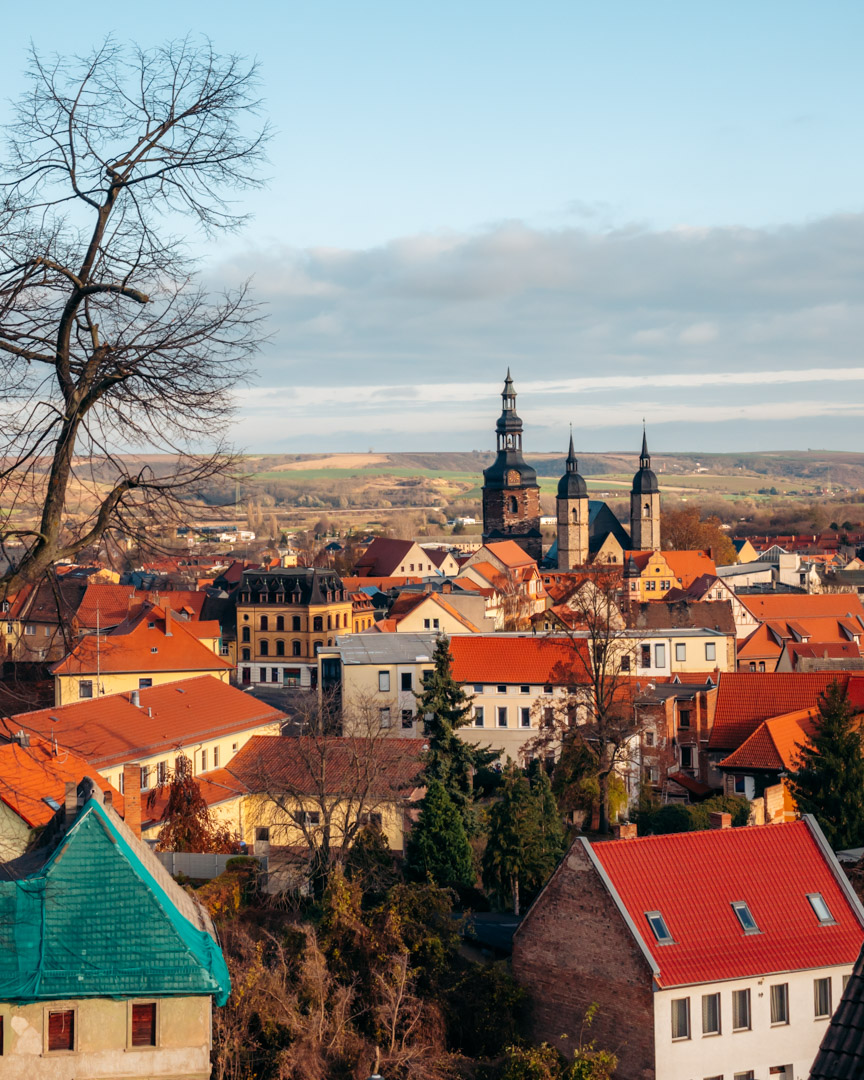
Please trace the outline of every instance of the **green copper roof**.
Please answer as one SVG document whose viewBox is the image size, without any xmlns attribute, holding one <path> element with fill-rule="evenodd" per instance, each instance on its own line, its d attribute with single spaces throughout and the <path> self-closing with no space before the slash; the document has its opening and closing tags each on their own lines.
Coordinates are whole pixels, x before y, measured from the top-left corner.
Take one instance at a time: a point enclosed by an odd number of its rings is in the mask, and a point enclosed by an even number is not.
<svg viewBox="0 0 864 1080">
<path fill-rule="evenodd" d="M 210 934 L 183 915 L 169 893 L 180 888 L 146 865 L 149 855 L 122 825 L 93 798 L 87 802 L 49 860 L 38 873 L 18 881 L 0 882 L 0 1001 L 27 1001 L 102 996 L 114 997 L 212 995 L 219 1006 L 225 1003 L 231 988 L 228 972 L 219 946 Z"/>
</svg>

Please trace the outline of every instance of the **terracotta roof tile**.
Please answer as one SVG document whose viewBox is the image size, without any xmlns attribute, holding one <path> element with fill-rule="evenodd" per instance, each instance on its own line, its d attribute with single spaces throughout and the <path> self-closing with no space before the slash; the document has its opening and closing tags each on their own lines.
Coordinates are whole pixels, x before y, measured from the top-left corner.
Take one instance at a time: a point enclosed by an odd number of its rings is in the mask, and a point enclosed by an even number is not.
<svg viewBox="0 0 864 1080">
<path fill-rule="evenodd" d="M 658 982 L 664 988 L 854 963 L 864 938 L 864 929 L 805 819 L 798 822 L 657 836 L 594 844 L 592 849 L 618 893 L 660 972 Z M 644 913 L 659 910 L 673 939 L 673 944 L 658 945 Z M 743 899 L 747 904 L 761 933 L 745 935 L 731 905 Z M 820 892 L 836 921 L 834 925 L 820 925 L 806 894 Z"/>
<path fill-rule="evenodd" d="M 558 638 L 527 636 L 511 637 L 503 635 L 461 635 L 450 638 L 450 651 L 453 658 L 452 672 L 455 679 L 463 683 L 558 685 L 576 685 L 586 683 L 588 659 L 587 647 L 583 638 L 572 642 L 566 637 Z"/>
<path fill-rule="evenodd" d="M 814 718 L 818 716 L 818 709 L 814 707 L 796 711 L 764 721 L 734 752 L 719 763 L 721 767 L 731 769 L 753 769 L 777 771 L 787 771 L 793 768 L 801 746 L 806 744 L 817 726 Z"/>
<path fill-rule="evenodd" d="M 864 607 L 857 595 L 842 593 L 844 594 L 770 594 L 744 595 L 739 598 L 756 618 L 761 620 L 778 619 L 832 618 L 859 617 L 864 619 Z"/>
</svg>

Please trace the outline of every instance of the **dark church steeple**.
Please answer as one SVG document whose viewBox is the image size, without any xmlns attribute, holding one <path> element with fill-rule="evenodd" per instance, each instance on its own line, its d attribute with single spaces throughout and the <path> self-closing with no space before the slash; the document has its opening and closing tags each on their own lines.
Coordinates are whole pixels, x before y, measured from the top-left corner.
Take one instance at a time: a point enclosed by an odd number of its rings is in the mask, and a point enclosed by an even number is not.
<svg viewBox="0 0 864 1080">
<path fill-rule="evenodd" d="M 651 460 L 647 445 L 647 435 L 643 424 L 643 439 L 639 462 L 639 469 L 634 476 L 631 492 L 631 541 L 633 550 L 658 550 L 660 546 L 660 504 L 659 483 L 656 475 L 651 468 Z"/>
</svg>

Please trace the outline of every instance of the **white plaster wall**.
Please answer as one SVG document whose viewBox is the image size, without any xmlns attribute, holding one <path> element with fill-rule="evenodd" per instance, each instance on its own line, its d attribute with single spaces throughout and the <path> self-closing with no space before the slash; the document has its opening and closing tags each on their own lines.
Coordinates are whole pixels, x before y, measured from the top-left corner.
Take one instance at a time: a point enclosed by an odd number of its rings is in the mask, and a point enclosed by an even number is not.
<svg viewBox="0 0 864 1080">
<path fill-rule="evenodd" d="M 814 979 L 826 977 L 832 978 L 832 1007 L 836 1008 L 842 993 L 842 977 L 852 971 L 852 964 L 846 966 L 770 975 L 763 978 L 740 980 L 658 991 L 655 996 L 655 1034 L 656 1080 L 698 1080 L 722 1075 L 725 1080 L 733 1080 L 735 1074 L 753 1070 L 755 1080 L 778 1080 L 777 1074 L 769 1075 L 770 1067 L 793 1066 L 783 1080 L 806 1080 L 829 1020 L 814 1018 Z M 701 1032 L 702 994 L 721 993 L 721 1035 L 703 1036 Z M 690 997 L 691 1038 L 672 1042 L 671 1000 Z M 732 991 L 747 988 L 751 990 L 751 1030 L 732 1032 Z M 789 1024 L 772 1026 L 770 1020 L 770 986 L 777 983 L 789 983 Z"/>
</svg>

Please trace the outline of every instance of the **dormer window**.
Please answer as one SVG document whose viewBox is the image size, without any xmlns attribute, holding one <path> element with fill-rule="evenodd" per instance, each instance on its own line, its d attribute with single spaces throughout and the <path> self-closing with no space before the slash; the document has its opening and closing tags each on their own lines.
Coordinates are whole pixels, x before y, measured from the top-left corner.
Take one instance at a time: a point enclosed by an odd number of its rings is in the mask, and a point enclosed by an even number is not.
<svg viewBox="0 0 864 1080">
<path fill-rule="evenodd" d="M 645 912 L 645 914 L 656 940 L 658 944 L 670 944 L 674 943 L 671 935 L 666 925 L 662 915 L 659 911 Z"/>
<path fill-rule="evenodd" d="M 751 912 L 746 902 L 740 901 L 732 903 L 732 907 L 745 934 L 756 934 L 761 933 Z"/>
<path fill-rule="evenodd" d="M 830 911 L 821 893 L 807 894 L 807 898 L 816 915 L 820 925 L 834 925 L 836 921 Z"/>
</svg>

